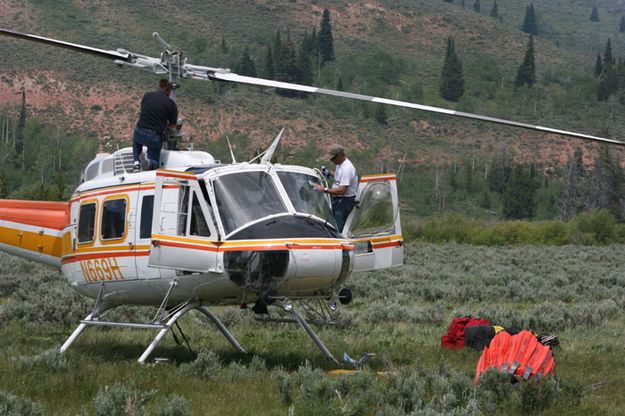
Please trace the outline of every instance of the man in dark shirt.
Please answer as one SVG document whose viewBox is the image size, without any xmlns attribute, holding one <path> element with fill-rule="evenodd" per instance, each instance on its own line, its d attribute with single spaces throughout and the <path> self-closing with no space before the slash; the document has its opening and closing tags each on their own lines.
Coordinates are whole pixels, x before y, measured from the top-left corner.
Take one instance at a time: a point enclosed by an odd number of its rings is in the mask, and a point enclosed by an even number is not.
<svg viewBox="0 0 625 416">
<path fill-rule="evenodd" d="M 141 102 L 141 110 L 139 120 L 134 130 L 133 139 L 133 156 L 134 162 L 133 167 L 135 171 L 141 170 L 141 164 L 138 158 L 142 152 L 144 144 L 147 147 L 147 159 L 143 170 L 156 169 L 159 167 L 162 140 L 166 132 L 166 127 L 175 128 L 178 116 L 178 112 L 176 103 L 168 97 L 171 91 L 171 83 L 166 79 L 159 80 L 159 91 L 149 92 L 144 95 Z"/>
</svg>

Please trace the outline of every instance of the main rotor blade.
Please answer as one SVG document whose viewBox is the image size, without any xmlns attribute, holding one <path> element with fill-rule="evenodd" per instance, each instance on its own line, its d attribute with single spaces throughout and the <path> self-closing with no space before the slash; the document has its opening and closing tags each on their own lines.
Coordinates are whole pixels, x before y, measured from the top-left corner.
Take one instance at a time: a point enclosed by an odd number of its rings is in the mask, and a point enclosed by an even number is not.
<svg viewBox="0 0 625 416">
<path fill-rule="evenodd" d="M 328 89 L 283 82 L 251 77 L 243 76 L 234 73 L 224 72 L 215 72 L 209 75 L 209 79 L 214 79 L 231 82 L 262 86 L 327 95 L 395 106 L 415 109 L 423 111 L 476 120 L 522 128 L 537 131 L 562 135 L 583 139 L 625 146 L 625 142 L 601 137 L 535 125 L 486 116 L 408 102 L 358 94 Z"/>
<path fill-rule="evenodd" d="M 127 62 L 131 62 L 131 57 L 130 53 L 124 53 L 116 51 L 106 50 L 68 42 L 53 39 L 35 35 L 22 33 L 0 28 L 0 34 L 6 35 L 15 38 L 28 40 L 48 45 L 56 46 L 89 54 L 114 60 L 118 60 Z"/>
</svg>

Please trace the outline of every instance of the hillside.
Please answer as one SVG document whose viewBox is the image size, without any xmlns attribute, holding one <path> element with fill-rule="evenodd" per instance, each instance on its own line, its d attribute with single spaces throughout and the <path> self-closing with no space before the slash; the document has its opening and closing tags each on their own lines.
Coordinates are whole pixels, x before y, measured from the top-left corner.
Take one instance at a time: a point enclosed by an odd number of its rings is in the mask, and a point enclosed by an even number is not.
<svg viewBox="0 0 625 416">
<path fill-rule="evenodd" d="M 597 1 L 601 22 L 589 22 L 591 4 L 584 0 L 543 0 L 535 2 L 539 29 L 536 45 L 537 84 L 532 88 L 514 89 L 514 78 L 525 51 L 528 36 L 520 31 L 526 4 L 513 0 L 498 0 L 500 20 L 488 16 L 492 1 L 482 1 L 481 14 L 472 9 L 473 0 L 447 2 L 438 0 L 382 0 L 366 2 L 328 1 L 277 1 L 267 0 L 215 2 L 177 1 L 149 6 L 125 0 L 71 1 L 33 0 L 8 0 L 0 4 L 0 26 L 106 49 L 122 48 L 158 57 L 160 47 L 150 34 L 156 30 L 170 42 L 182 48 L 192 63 L 235 68 L 247 46 L 262 78 L 266 50 L 278 29 L 298 44 L 304 33 L 318 29 L 324 7 L 330 9 L 337 60 L 314 73 L 314 85 L 336 88 L 339 77 L 348 91 L 394 98 L 609 137 L 621 138 L 625 121 L 621 93 L 604 102 L 597 101 L 593 72 L 597 51 L 602 52 L 609 37 L 616 57 L 625 49 L 625 35 L 617 32 L 625 2 Z M 195 147 L 224 155 L 223 136 L 237 137 L 239 158 L 247 158 L 269 143 L 282 126 L 286 127 L 282 161 L 312 164 L 328 142 L 348 143 L 362 173 L 397 169 L 403 160 L 416 169 L 420 165 L 455 165 L 467 158 L 483 160 L 483 169 L 496 155 L 507 153 L 520 162 L 540 163 L 542 167 L 561 166 L 571 157 L 576 146 L 585 148 L 585 162 L 591 163 L 598 147 L 561 137 L 443 117 L 405 109 L 387 108 L 387 125 L 375 120 L 376 107 L 327 97 L 284 98 L 267 89 L 187 81 L 180 92 L 181 115 L 186 119 L 185 132 L 193 136 Z M 113 146 L 128 146 L 141 94 L 153 87 L 157 77 L 132 70 L 121 69 L 103 60 L 15 40 L 0 39 L 0 54 L 11 58 L 0 62 L 0 113 L 16 114 L 22 86 L 26 89 L 29 115 L 92 142 L 104 135 L 113 135 Z M 458 103 L 447 102 L 438 95 L 446 37 L 453 36 L 464 69 L 466 92 Z"/>
</svg>

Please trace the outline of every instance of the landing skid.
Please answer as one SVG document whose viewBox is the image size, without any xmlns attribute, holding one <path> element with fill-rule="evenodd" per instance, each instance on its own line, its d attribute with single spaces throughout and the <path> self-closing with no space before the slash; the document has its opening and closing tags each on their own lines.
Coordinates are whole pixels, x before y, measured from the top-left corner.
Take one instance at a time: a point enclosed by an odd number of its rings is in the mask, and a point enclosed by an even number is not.
<svg viewBox="0 0 625 416">
<path fill-rule="evenodd" d="M 300 302 L 303 313 L 300 313 L 294 306 L 293 302 L 288 299 L 284 298 L 283 299 L 274 301 L 273 304 L 292 316 L 292 318 L 271 317 L 271 316 L 257 318 L 257 320 L 265 322 L 277 322 L 298 323 L 323 353 L 327 359 L 339 365 L 339 361 L 336 359 L 316 333 L 310 326 L 309 322 L 319 325 L 336 323 L 332 311 L 322 299 L 320 302 L 314 303 L 308 301 Z"/>
<path fill-rule="evenodd" d="M 164 300 L 156 315 L 152 321 L 148 323 L 117 322 L 102 320 L 101 319 L 106 313 L 113 309 L 113 307 L 102 306 L 101 300 L 102 288 L 97 298 L 94 309 L 79 325 L 61 347 L 60 353 L 64 353 L 84 330 L 88 326 L 100 326 L 117 327 L 135 329 L 151 329 L 159 331 L 153 340 L 138 360 L 139 363 L 143 364 L 169 330 L 173 332 L 172 328 L 182 316 L 193 310 L 198 310 L 209 318 L 237 351 L 241 353 L 246 353 L 245 349 L 241 346 L 219 318 L 210 309 L 198 302 L 185 301 L 167 312 L 165 308 L 167 299 Z"/>
</svg>

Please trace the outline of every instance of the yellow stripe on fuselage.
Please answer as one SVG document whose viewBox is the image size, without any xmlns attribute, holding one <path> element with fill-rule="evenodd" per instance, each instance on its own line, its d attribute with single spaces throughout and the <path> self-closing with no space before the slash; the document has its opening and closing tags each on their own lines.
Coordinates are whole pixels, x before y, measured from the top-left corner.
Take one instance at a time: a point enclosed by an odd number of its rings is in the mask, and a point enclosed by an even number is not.
<svg viewBox="0 0 625 416">
<path fill-rule="evenodd" d="M 42 233 L 22 230 L 14 228 L 4 227 L 0 227 L 0 243 L 8 245 L 25 250 L 48 255 L 60 258 L 62 251 L 62 236 L 54 236 Z"/>
</svg>

